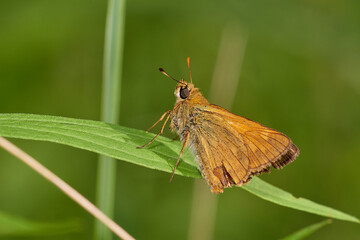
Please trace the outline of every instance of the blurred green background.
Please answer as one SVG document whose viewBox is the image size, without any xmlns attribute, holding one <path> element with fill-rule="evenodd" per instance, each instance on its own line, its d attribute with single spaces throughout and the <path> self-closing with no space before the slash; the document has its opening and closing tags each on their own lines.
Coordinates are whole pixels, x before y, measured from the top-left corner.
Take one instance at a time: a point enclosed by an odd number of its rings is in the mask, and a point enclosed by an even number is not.
<svg viewBox="0 0 360 240">
<path fill-rule="evenodd" d="M 175 78 L 189 78 L 185 58 L 191 56 L 194 83 L 208 96 L 223 30 L 230 25 L 239 28 L 247 37 L 239 81 L 232 112 L 249 118 L 286 133 L 300 147 L 301 157 L 281 171 L 272 170 L 272 174 L 262 176 L 265 180 L 294 194 L 360 217 L 360 182 L 358 172 L 360 161 L 360 6 L 359 0 L 333 1 L 269 1 L 265 0 L 247 1 L 156 1 L 134 0 L 127 3 L 122 92 L 121 101 L 121 125 L 145 130 L 174 104 L 174 84 L 158 72 L 158 67 L 162 67 Z M 106 1 L 34 1 L 2 1 L 0 7 L 0 111 L 4 113 L 35 113 L 98 120 L 100 115 L 100 106 Z M 169 174 L 118 161 L 115 220 L 131 234 L 139 239 L 186 239 L 188 234 L 194 180 L 178 176 L 169 184 Z M 46 238 L 51 239 L 92 239 L 93 218 L 58 190 L 16 159 L 0 150 L 0 210 L 39 221 L 80 218 L 85 221 L 86 227 L 83 232 Z M 233 188 L 218 197 L 214 239 L 276 239 L 287 235 L 303 227 L 322 220 L 320 217 L 271 204 L 237 188 Z M 41 142 L 12 140 L 91 200 L 95 199 L 96 154 L 65 146 Z M 335 221 L 331 225 L 312 235 L 309 239 L 357 239 L 360 235 L 359 224 Z M 167 131 L 166 136 L 173 137 Z"/>
</svg>

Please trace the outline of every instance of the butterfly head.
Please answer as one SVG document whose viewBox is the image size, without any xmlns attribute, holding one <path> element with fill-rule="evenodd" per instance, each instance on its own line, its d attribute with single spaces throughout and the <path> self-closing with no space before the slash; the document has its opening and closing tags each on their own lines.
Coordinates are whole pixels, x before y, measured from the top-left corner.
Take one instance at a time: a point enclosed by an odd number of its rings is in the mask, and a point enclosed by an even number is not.
<svg viewBox="0 0 360 240">
<path fill-rule="evenodd" d="M 177 80 L 165 72 L 164 69 L 160 68 L 159 67 L 160 72 L 161 72 L 168 77 L 173 80 L 177 82 L 177 85 L 176 85 L 174 94 L 176 98 L 177 102 L 182 101 L 191 97 L 197 88 L 194 88 L 194 85 L 191 83 L 189 83 L 182 79 L 181 80 Z"/>
<path fill-rule="evenodd" d="M 190 58 L 187 58 L 187 61 L 190 74 L 190 83 L 189 83 L 182 79 L 181 80 L 177 80 L 165 72 L 164 69 L 160 68 L 159 69 L 162 73 L 171 79 L 177 82 L 177 85 L 176 85 L 174 94 L 176 98 L 176 103 L 178 103 L 185 100 L 192 100 L 193 103 L 200 103 L 200 102 L 204 103 L 208 103 L 206 99 L 204 99 L 200 92 L 198 88 L 195 88 L 192 82 L 192 79 L 190 65 Z"/>
<path fill-rule="evenodd" d="M 188 83 L 182 79 L 177 83 L 174 94 L 177 100 L 177 101 L 181 101 L 186 99 L 193 95 L 194 89 L 195 89 L 193 84 L 192 83 Z"/>
</svg>

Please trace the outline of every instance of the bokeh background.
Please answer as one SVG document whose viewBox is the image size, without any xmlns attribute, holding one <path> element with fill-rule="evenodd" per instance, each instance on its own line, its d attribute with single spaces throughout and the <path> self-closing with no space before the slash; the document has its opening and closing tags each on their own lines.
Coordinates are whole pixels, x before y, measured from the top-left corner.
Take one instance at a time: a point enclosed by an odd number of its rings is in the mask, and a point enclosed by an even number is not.
<svg viewBox="0 0 360 240">
<path fill-rule="evenodd" d="M 185 59 L 191 56 L 193 81 L 207 97 L 217 61 L 222 34 L 227 26 L 238 29 L 245 39 L 241 70 L 232 109 L 234 113 L 244 116 L 286 133 L 300 147 L 300 157 L 284 169 L 261 178 L 294 194 L 360 217 L 360 182 L 359 178 L 360 158 L 360 2 L 356 0 L 334 1 L 284 1 L 251 0 L 197 1 L 134 0 L 127 2 L 121 110 L 121 125 L 145 130 L 174 104 L 174 84 L 158 72 L 158 67 L 164 67 L 173 77 L 189 79 Z M 65 0 L 61 1 L 7 1 L 1 0 L 0 8 L 0 112 L 5 113 L 33 113 L 99 120 L 100 106 L 106 1 Z M 140 239 L 187 239 L 190 217 L 192 209 L 193 179 L 178 176 L 168 185 L 169 174 L 118 161 L 118 170 L 115 220 L 130 233 Z M 49 183 L 4 151 L 0 151 L 0 210 L 38 221 L 78 218 L 86 222 L 84 231 L 67 235 L 46 237 L 46 239 L 92 239 L 93 218 Z M 281 207 L 262 200 L 238 188 L 233 188 L 218 197 L 218 206 L 213 239 L 277 239 L 324 218 Z M 77 189 L 93 202 L 95 198 L 97 154 L 56 144 L 12 139 L 13 141 Z M 358 239 L 360 235 L 359 224 L 335 221 L 308 239 Z"/>
</svg>

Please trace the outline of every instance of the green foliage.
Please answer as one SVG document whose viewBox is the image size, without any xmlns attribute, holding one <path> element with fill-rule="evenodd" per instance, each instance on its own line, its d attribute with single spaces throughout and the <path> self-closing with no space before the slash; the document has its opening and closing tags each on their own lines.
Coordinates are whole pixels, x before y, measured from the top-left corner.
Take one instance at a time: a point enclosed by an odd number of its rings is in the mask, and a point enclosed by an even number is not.
<svg viewBox="0 0 360 240">
<path fill-rule="evenodd" d="M 315 224 L 313 224 L 302 229 L 296 232 L 281 239 L 282 240 L 298 240 L 303 239 L 317 231 L 323 227 L 331 223 L 331 221 L 332 220 L 328 219 L 326 220 L 325 220 Z"/>
<path fill-rule="evenodd" d="M 259 178 L 254 178 L 246 185 L 242 187 L 246 190 L 261 198 L 280 205 L 311 213 L 331 218 L 359 223 L 360 223 L 359 219 L 339 211 L 316 203 L 307 199 L 299 197 L 295 197 L 291 194 L 283 190 L 273 186 L 267 183 Z"/>
<path fill-rule="evenodd" d="M 171 172 L 173 168 L 180 150 L 180 143 L 160 136 L 154 143 L 145 149 L 137 149 L 136 147 L 148 142 L 154 135 L 143 131 L 101 122 L 60 117 L 26 114 L 0 114 L 0 136 L 55 142 L 91 151 L 142 166 L 149 168 L 167 172 Z M 333 209 L 302 198 L 295 198 L 290 194 L 267 183 L 256 177 L 242 188 L 264 199 L 280 205 L 311 213 L 346 221 L 359 222 L 357 218 L 351 216 Z M 183 155 L 182 160 L 177 169 L 176 174 L 189 177 L 200 178 L 200 175 L 193 160 L 193 156 L 188 151 Z"/>
<path fill-rule="evenodd" d="M 0 135 L 7 137 L 13 137 L 25 139 L 48 141 L 67 145 L 87 150 L 136 164 L 142 166 L 167 172 L 172 172 L 180 150 L 178 142 L 160 136 L 155 143 L 145 149 L 137 149 L 136 147 L 146 143 L 155 135 L 143 131 L 101 122 L 58 117 L 27 114 L 0 114 Z M 198 171 L 189 151 L 185 151 L 183 161 L 178 167 L 176 173 L 183 176 L 199 178 L 201 177 Z"/>
<path fill-rule="evenodd" d="M 360 97 L 360 23 L 359 19 L 360 5 L 359 0 L 329 1 L 286 1 L 252 0 L 198 1 L 156 1 L 137 0 L 128 2 L 126 9 L 123 85 L 121 96 L 121 125 L 144 130 L 157 120 L 162 113 L 173 106 L 174 100 L 173 94 L 174 82 L 165 79 L 156 69 L 163 66 L 174 78 L 189 78 L 185 60 L 189 55 L 192 59 L 192 72 L 195 85 L 208 97 L 210 83 L 213 77 L 223 31 L 228 25 L 237 26 L 248 35 L 247 43 L 232 112 L 259 122 L 287 134 L 301 150 L 299 158 L 283 170 L 263 177 L 284 188 L 359 216 L 360 184 L 358 174 L 360 163 L 357 159 L 360 154 L 360 111 L 357 111 Z M 64 0 L 60 1 L 0 1 L 0 24 L 1 28 L 0 49 L 0 112 L 16 112 L 33 113 L 99 120 L 104 49 L 104 31 L 107 1 Z M 139 239 L 147 239 L 149 235 L 156 239 L 186 239 L 189 222 L 189 214 L 194 212 L 191 207 L 192 179 L 178 177 L 168 185 L 168 174 L 139 167 L 122 161 L 117 164 L 117 171 L 115 219 L 127 230 Z M 264 202 L 238 189 L 232 189 L 219 196 L 218 209 L 216 216 L 214 239 L 273 239 L 287 235 L 287 229 L 317 221 L 318 216 L 292 211 L 286 208 L 270 207 Z M 72 215 L 80 216 L 89 223 L 94 219 L 48 184 L 8 154 L 0 150 L 0 174 L 1 208 L 45 219 L 49 216 L 62 219 Z M 42 161 L 91 200 L 95 199 L 96 154 L 45 142 L 15 140 L 25 150 Z M 345 224 L 336 222 L 324 231 L 319 231 L 316 240 L 358 239 L 360 232 L 358 224 Z M 178 153 L 178 145 L 172 152 L 159 142 L 171 140 L 160 138 L 153 145 L 141 150 L 147 152 L 159 148 L 170 153 L 169 160 L 170 169 Z M 69 240 L 91 239 L 93 231 L 85 231 L 80 234 L 67 236 Z M 141 133 L 144 138 L 137 145 L 142 145 L 154 135 Z M 18 176 L 27 176 L 25 181 Z"/>
<path fill-rule="evenodd" d="M 62 221 L 44 222 L 34 221 L 15 216 L 1 212 L 0 213 L 0 236 L 28 236 L 32 235 L 36 236 L 65 234 L 73 232 L 79 232 L 83 227 L 78 220 L 70 220 Z"/>
</svg>

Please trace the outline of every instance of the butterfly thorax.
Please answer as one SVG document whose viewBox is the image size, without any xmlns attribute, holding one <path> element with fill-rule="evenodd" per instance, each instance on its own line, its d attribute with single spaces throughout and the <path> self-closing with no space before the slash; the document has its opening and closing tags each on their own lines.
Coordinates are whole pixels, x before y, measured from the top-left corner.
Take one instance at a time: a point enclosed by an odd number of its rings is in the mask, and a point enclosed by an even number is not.
<svg viewBox="0 0 360 240">
<path fill-rule="evenodd" d="M 174 107 L 170 113 L 171 124 L 170 125 L 171 130 L 174 131 L 182 138 L 184 131 L 189 130 L 193 124 L 196 124 L 196 110 L 195 106 L 202 106 L 209 105 L 209 102 L 204 98 L 199 89 L 194 87 L 193 83 L 188 83 L 181 79 L 176 86 L 174 94 L 176 98 L 176 102 Z"/>
</svg>

